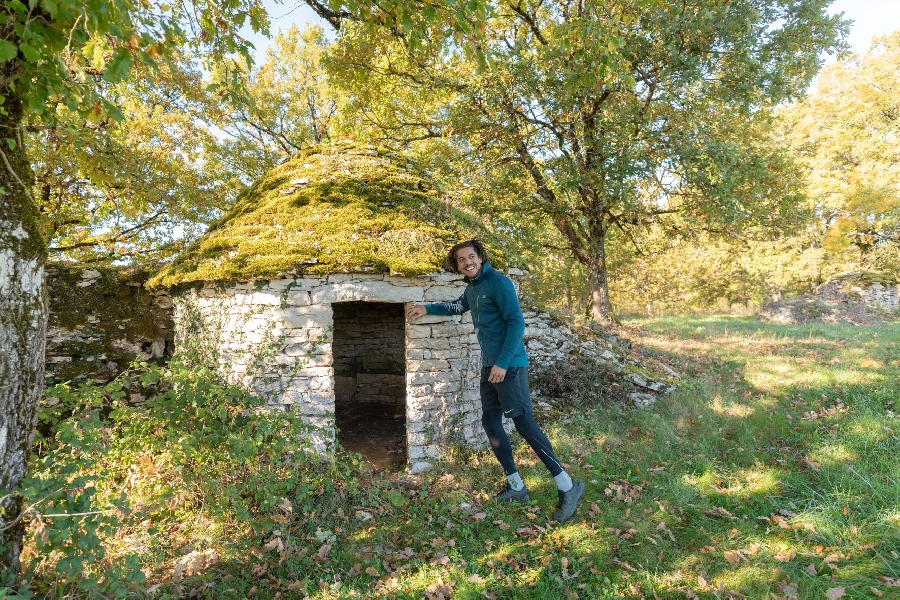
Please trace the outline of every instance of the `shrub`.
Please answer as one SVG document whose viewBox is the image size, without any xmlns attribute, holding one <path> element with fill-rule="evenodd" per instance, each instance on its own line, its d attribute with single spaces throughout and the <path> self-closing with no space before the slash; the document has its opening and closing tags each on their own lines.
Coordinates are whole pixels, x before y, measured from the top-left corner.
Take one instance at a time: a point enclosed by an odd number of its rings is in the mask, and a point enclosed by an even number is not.
<svg viewBox="0 0 900 600">
<path fill-rule="evenodd" d="M 293 502 L 304 502 L 330 477 L 319 456 L 311 451 L 310 430 L 295 413 L 265 409 L 257 398 L 235 387 L 223 385 L 211 370 L 177 357 L 164 367 L 140 363 L 106 386 L 60 384 L 46 390 L 36 450 L 21 492 L 29 509 L 26 516 L 33 539 L 23 556 L 22 594 L 126 596 L 130 587 L 146 579 L 142 567 L 152 572 L 153 565 L 172 554 L 172 544 L 190 537 L 188 532 L 173 536 L 171 531 L 190 523 L 216 523 L 227 543 L 247 545 L 284 518 Z"/>
</svg>

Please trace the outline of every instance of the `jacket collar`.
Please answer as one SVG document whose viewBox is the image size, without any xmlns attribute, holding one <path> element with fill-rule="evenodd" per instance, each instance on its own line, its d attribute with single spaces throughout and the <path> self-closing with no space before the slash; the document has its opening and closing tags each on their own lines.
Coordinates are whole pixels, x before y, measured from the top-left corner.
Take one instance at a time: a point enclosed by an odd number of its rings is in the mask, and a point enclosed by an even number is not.
<svg viewBox="0 0 900 600">
<path fill-rule="evenodd" d="M 486 273 L 493 270 L 489 263 L 490 262 L 485 261 L 482 266 L 480 273 L 473 279 L 471 279 L 466 276 L 463 277 L 465 281 L 471 284 L 476 283 L 484 277 Z"/>
</svg>

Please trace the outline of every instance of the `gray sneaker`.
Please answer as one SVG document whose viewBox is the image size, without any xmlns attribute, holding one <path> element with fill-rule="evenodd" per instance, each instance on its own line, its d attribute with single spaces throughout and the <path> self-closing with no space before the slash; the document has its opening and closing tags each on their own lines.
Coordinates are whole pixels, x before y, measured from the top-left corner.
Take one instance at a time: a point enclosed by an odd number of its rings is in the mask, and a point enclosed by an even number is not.
<svg viewBox="0 0 900 600">
<path fill-rule="evenodd" d="M 509 483 L 507 482 L 506 487 L 495 496 L 495 499 L 500 502 L 512 502 L 510 501 L 521 502 L 528 501 L 530 497 L 525 487 L 518 491 L 512 489 Z"/>
<path fill-rule="evenodd" d="M 580 482 L 573 480 L 573 487 L 567 492 L 558 491 L 558 495 L 559 499 L 558 508 L 553 518 L 556 521 L 561 523 L 572 517 L 577 507 L 577 505 L 584 491 L 584 484 Z"/>
</svg>

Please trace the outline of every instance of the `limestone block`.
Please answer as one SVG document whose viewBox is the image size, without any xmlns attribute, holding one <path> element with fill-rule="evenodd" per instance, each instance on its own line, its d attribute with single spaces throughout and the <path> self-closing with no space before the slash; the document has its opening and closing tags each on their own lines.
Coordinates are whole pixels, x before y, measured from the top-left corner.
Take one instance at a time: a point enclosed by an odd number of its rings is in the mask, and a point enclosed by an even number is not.
<svg viewBox="0 0 900 600">
<path fill-rule="evenodd" d="M 280 394 L 280 401 L 284 404 L 289 404 L 304 405 L 308 400 L 308 394 L 306 391 L 294 389 L 287 389 Z"/>
<path fill-rule="evenodd" d="M 458 373 L 464 370 L 469 369 L 471 370 L 472 361 L 472 357 L 462 357 L 464 358 L 451 359 L 449 362 L 451 371 Z"/>
<path fill-rule="evenodd" d="M 451 368 L 451 363 L 445 360 L 412 360 L 407 362 L 407 371 L 414 372 L 441 371 L 445 371 Z"/>
<path fill-rule="evenodd" d="M 406 360 L 420 360 L 433 358 L 433 354 L 431 351 L 412 348 L 414 349 L 407 349 L 406 354 Z"/>
<path fill-rule="evenodd" d="M 261 291 L 259 291 L 249 295 L 246 299 L 247 302 L 256 306 L 264 305 L 269 306 L 280 306 L 282 298 L 280 293 Z"/>
<path fill-rule="evenodd" d="M 441 454 L 441 451 L 439 447 L 434 445 L 430 445 L 425 447 L 425 456 L 433 458 L 440 458 Z"/>
<path fill-rule="evenodd" d="M 418 386 L 412 386 L 408 387 L 408 396 L 412 398 L 420 398 L 425 397 L 431 394 L 432 390 L 432 385 L 420 385 Z"/>
<path fill-rule="evenodd" d="M 323 367 L 330 366 L 334 363 L 332 357 L 330 353 L 327 354 L 315 354 L 309 355 L 304 358 L 300 358 L 299 360 L 304 369 L 306 368 Z"/>
<path fill-rule="evenodd" d="M 332 389 L 333 383 L 333 378 L 330 376 L 325 377 L 322 376 L 318 377 L 312 377 L 307 380 L 307 385 L 308 389 L 313 390 L 327 390 Z"/>
<path fill-rule="evenodd" d="M 333 376 L 333 367 L 315 367 L 311 366 L 301 368 L 296 375 L 299 377 L 305 377 L 311 380 L 314 378 L 325 378 L 330 382 Z"/>
<path fill-rule="evenodd" d="M 440 382 L 452 381 L 455 379 L 454 374 L 447 372 L 426 372 L 418 373 L 412 372 L 407 374 L 406 384 L 410 389 L 414 386 L 429 384 L 434 384 Z"/>
<path fill-rule="evenodd" d="M 416 340 L 414 344 L 410 340 L 410 346 L 418 348 L 431 350 L 438 349 L 449 349 L 451 346 L 451 340 L 441 337 L 429 337 L 427 338 L 420 338 Z"/>
<path fill-rule="evenodd" d="M 277 294 L 279 295 L 295 283 L 292 277 L 291 279 L 270 279 L 265 288 L 263 288 L 265 291 Z"/>
<path fill-rule="evenodd" d="M 449 348 L 445 349 L 438 349 L 424 350 L 424 352 L 430 355 L 429 358 L 433 359 L 448 360 L 462 357 L 466 355 L 465 351 L 460 348 L 454 348 L 452 349 Z"/>
<path fill-rule="evenodd" d="M 460 287 L 464 288 L 466 285 L 461 275 L 454 273 L 444 271 L 439 273 L 428 275 L 429 279 L 437 283 L 443 283 L 445 284 L 451 282 L 458 283 Z"/>
<path fill-rule="evenodd" d="M 469 331 L 460 327 L 459 323 L 453 322 L 446 322 L 432 325 L 432 334 L 435 336 L 459 336 L 465 333 L 469 333 Z"/>
<path fill-rule="evenodd" d="M 424 461 L 418 461 L 413 463 L 410 467 L 410 474 L 418 474 L 430 471 L 433 467 L 432 463 Z"/>
<path fill-rule="evenodd" d="M 284 295 L 284 301 L 286 305 L 293 306 L 307 306 L 313 303 L 312 298 L 312 293 L 308 290 L 302 290 L 292 289 Z"/>
<path fill-rule="evenodd" d="M 464 293 L 464 287 L 458 286 L 444 286 L 436 285 L 425 290 L 424 295 L 424 301 L 429 303 L 438 302 L 447 302 L 456 300 Z"/>
<path fill-rule="evenodd" d="M 408 451 L 408 459 L 412 460 L 424 458 L 425 454 L 423 446 L 409 446 Z"/>
<path fill-rule="evenodd" d="M 642 409 L 650 408 L 657 402 L 657 397 L 651 394 L 636 392 L 628 395 L 629 400 L 634 403 L 635 407 Z"/>
<path fill-rule="evenodd" d="M 354 301 L 385 302 L 408 302 L 421 301 L 425 290 L 421 287 L 408 287 L 395 285 L 389 282 L 381 281 L 347 281 L 342 283 L 326 284 L 312 291 L 313 302 L 323 304 L 328 303 Z"/>
<path fill-rule="evenodd" d="M 314 328 L 326 330 L 333 326 L 333 318 L 331 306 L 312 305 L 310 306 L 296 306 L 285 309 L 282 318 L 285 324 L 290 327 L 307 329 Z"/>
<path fill-rule="evenodd" d="M 312 346 L 308 341 L 301 344 L 290 344 L 284 347 L 284 348 L 281 352 L 287 356 L 312 356 Z M 322 366 L 320 365 L 309 365 L 312 366 Z"/>
<path fill-rule="evenodd" d="M 460 391 L 461 387 L 459 381 L 446 381 L 442 382 L 434 383 L 433 389 L 433 393 L 438 394 L 452 394 Z"/>
<path fill-rule="evenodd" d="M 414 323 L 417 325 L 431 325 L 449 322 L 457 322 L 460 318 L 457 316 L 450 316 L 426 314 Z"/>
</svg>

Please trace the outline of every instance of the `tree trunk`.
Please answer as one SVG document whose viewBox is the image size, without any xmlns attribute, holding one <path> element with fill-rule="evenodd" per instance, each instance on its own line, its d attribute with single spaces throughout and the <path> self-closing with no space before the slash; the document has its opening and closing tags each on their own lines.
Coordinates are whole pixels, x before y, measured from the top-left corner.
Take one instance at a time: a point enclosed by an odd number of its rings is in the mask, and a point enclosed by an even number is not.
<svg viewBox="0 0 900 600">
<path fill-rule="evenodd" d="M 605 249 L 602 244 L 595 249 L 587 266 L 588 276 L 591 292 L 589 308 L 591 320 L 599 324 L 604 325 L 612 323 L 612 311 L 609 297 L 608 276 L 606 265 Z"/>
<path fill-rule="evenodd" d="M 18 573 L 24 526 L 21 516 L 22 500 L 16 490 L 25 473 L 36 424 L 37 413 L 43 382 L 45 336 L 48 308 L 44 283 L 45 245 L 40 232 L 38 208 L 31 194 L 32 172 L 19 134 L 23 111 L 21 99 L 8 89 L 3 90 L 5 113 L 0 116 L 0 167 L 0 585 L 11 583 Z"/>
</svg>

